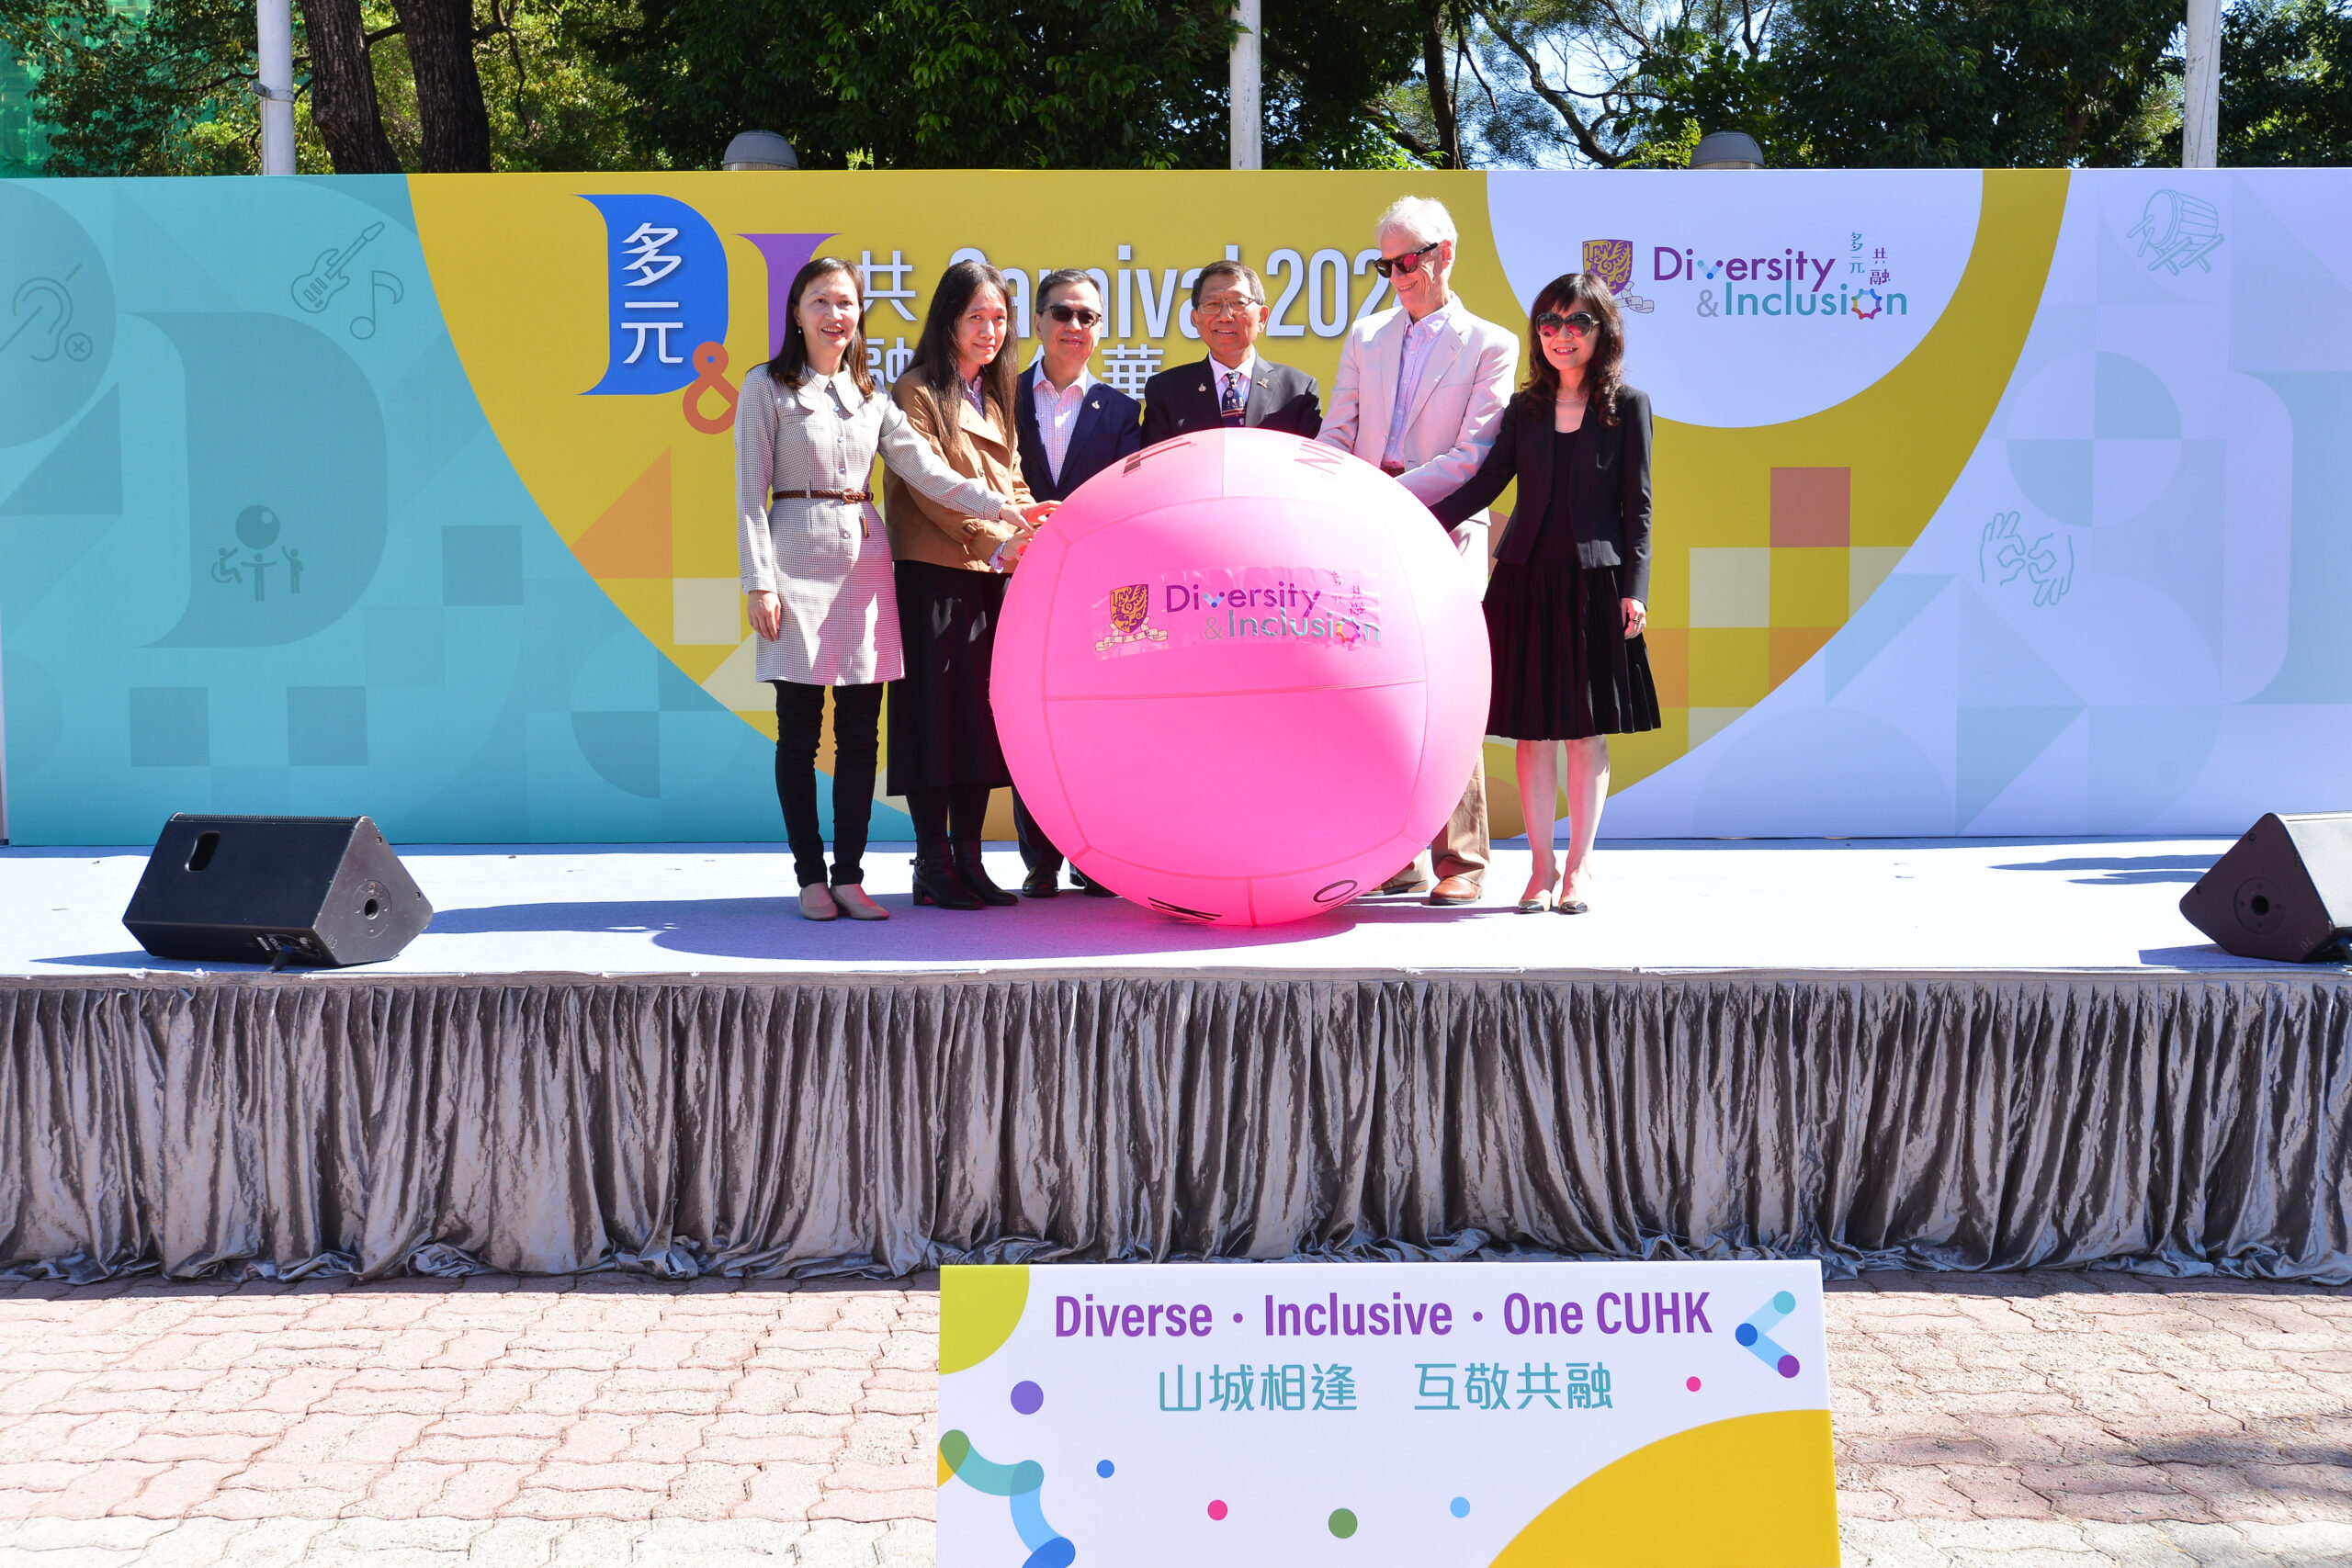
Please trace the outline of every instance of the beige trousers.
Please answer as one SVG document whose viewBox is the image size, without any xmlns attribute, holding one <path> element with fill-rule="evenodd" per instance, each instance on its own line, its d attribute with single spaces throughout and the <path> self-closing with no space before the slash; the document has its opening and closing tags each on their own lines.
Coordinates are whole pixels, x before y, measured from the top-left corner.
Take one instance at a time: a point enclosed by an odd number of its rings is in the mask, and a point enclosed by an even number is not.
<svg viewBox="0 0 2352 1568">
<path fill-rule="evenodd" d="M 1411 863 L 1391 879 L 1390 885 L 1414 885 L 1461 874 L 1480 886 L 1490 859 L 1489 827 L 1482 750 L 1469 783 L 1445 825 L 1429 847 L 1419 853 Z"/>
</svg>

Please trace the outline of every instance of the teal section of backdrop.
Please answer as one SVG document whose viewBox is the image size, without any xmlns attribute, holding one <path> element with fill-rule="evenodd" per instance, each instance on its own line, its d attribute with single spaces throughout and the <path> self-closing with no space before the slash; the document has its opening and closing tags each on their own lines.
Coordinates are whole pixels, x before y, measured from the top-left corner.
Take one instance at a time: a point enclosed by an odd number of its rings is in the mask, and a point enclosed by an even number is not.
<svg viewBox="0 0 2352 1568">
<path fill-rule="evenodd" d="M 368 813 L 402 841 L 759 840 L 779 837 L 769 743 L 671 666 L 592 581 L 526 491 L 480 409 L 440 319 L 401 177 L 0 182 L 0 678 L 5 683 L 11 837 L 19 843 L 142 843 L 173 811 Z M 880 807 L 876 832 L 904 829 Z"/>
</svg>

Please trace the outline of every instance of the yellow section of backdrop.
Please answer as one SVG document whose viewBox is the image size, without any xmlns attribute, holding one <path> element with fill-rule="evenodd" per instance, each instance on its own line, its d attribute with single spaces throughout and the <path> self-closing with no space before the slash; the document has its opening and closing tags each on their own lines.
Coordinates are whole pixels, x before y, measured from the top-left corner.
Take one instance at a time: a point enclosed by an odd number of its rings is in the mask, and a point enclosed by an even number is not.
<svg viewBox="0 0 2352 1568">
<path fill-rule="evenodd" d="M 558 533 L 625 615 L 682 671 L 763 732 L 774 733 L 769 695 L 752 678 L 752 648 L 737 595 L 731 437 L 689 421 L 682 395 L 582 396 L 606 370 L 608 235 L 589 194 L 653 194 L 682 201 L 711 222 L 728 256 L 728 382 L 767 354 L 769 269 L 745 233 L 826 235 L 819 253 L 903 270 L 876 274 L 912 296 L 870 300 L 867 331 L 888 352 L 913 343 L 931 285 L 960 249 L 1008 268 L 1099 267 L 1109 280 L 1113 319 L 1097 372 L 1116 380 L 1113 346 L 1132 368 L 1198 359 L 1201 346 L 1183 334 L 1182 274 L 1233 249 L 1292 299 L 1262 351 L 1331 383 L 1341 333 L 1378 285 L 1369 264 L 1374 216 L 1408 192 L 1446 201 L 1463 233 L 1453 285 L 1477 314 L 1524 327 L 1491 239 L 1482 175 L 805 172 L 801 174 L 441 176 L 409 183 L 439 303 L 469 378 L 507 455 Z M 1668 728 L 1617 742 L 1614 784 L 1621 788 L 1678 758 L 1791 673 L 1837 629 L 1917 536 L 1973 448 L 2017 359 L 2046 274 L 2065 192 L 2063 171 L 1986 174 L 1983 216 L 1966 276 L 1931 334 L 1892 374 L 1837 408 L 1780 425 L 1724 431 L 1658 421 L 1652 640 Z M 1496 836 L 1521 831 L 1507 747 L 1488 747 Z M 707 424 L 722 402 L 707 392 L 698 404 Z M 1842 535 L 1826 521 L 1844 507 Z"/>
<path fill-rule="evenodd" d="M 1830 1416 L 1826 1409 L 1742 1416 L 1675 1434 L 1612 1462 L 1566 1493 L 1528 1525 L 1493 1562 L 1494 1568 L 1833 1568 L 1839 1561 Z"/>
</svg>

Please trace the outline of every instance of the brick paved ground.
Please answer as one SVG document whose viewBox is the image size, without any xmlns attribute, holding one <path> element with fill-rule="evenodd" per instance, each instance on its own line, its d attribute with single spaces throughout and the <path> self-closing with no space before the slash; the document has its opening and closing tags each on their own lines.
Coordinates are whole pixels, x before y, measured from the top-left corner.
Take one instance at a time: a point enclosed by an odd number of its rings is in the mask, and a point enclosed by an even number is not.
<svg viewBox="0 0 2352 1568">
<path fill-rule="evenodd" d="M 922 1281 L 881 1289 L 717 1281 L 674 1284 L 603 1278 L 236 1287 L 0 1285 L 0 1568 L 417 1568 L 929 1563 L 936 1300 Z M 2352 1565 L 2352 1292 L 2071 1274 L 1965 1280 L 1878 1274 L 1831 1294 L 1829 1325 L 1847 1564 L 1876 1568 L 1995 1563 L 2021 1568 Z"/>
</svg>

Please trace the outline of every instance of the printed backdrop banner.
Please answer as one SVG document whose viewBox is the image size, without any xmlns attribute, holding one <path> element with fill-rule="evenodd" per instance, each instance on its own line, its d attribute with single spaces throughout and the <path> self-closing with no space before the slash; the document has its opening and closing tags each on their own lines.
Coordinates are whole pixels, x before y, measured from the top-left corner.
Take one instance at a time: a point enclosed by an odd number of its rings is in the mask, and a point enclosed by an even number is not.
<svg viewBox="0 0 2352 1568">
<path fill-rule="evenodd" d="M 812 254 L 842 255 L 865 273 L 875 374 L 903 371 L 933 281 L 951 260 L 981 255 L 1009 271 L 1025 363 L 1035 344 L 1035 279 L 1063 265 L 1096 272 L 1112 314 L 1096 372 L 1122 388 L 1202 353 L 1183 307 L 1195 267 L 1234 254 L 1267 275 L 1274 315 L 1263 350 L 1331 381 L 1343 333 L 1392 303 L 1374 267 L 1374 216 L 1406 192 L 1443 198 L 1462 229 L 1455 288 L 1474 311 L 1516 326 L 1546 279 L 1583 266 L 1607 276 L 1627 312 L 1629 376 L 1656 405 L 1657 561 L 1648 635 L 1667 725 L 1614 743 L 1612 834 L 2235 833 L 2260 812 L 2352 805 L 2352 171 L 1757 173 L 631 175 L 0 182 L 0 660 L 12 834 L 20 842 L 145 842 L 173 809 L 368 813 L 405 841 L 734 840 L 778 837 L 768 757 L 774 722 L 736 587 L 729 423 L 742 373 L 772 350 L 790 276 Z M 1517 830 L 1508 746 L 1488 747 L 1498 834 Z"/>
<path fill-rule="evenodd" d="M 1633 1562 L 1657 1568 L 1825 1568 L 1839 1559 L 1818 1263 L 1805 1262 L 1341 1264 L 947 1267 L 942 1277 L 938 1555 L 942 1568 L 1066 1568 L 1073 1562 L 1183 1568 L 1201 1563 L 1441 1563 L 1516 1568 Z"/>
</svg>

